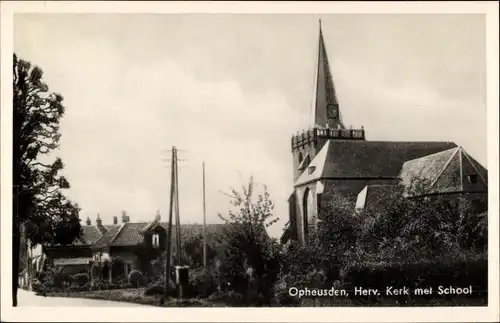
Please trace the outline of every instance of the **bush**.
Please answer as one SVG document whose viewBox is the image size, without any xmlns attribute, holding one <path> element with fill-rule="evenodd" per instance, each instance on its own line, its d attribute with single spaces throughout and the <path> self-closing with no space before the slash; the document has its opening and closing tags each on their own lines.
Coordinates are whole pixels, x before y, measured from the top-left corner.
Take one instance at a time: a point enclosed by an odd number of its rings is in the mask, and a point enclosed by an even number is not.
<svg viewBox="0 0 500 323">
<path fill-rule="evenodd" d="M 372 288 L 384 290 L 386 286 L 394 286 L 395 289 L 405 286 L 411 289 L 433 287 L 434 290 L 438 286 L 455 286 L 459 285 L 465 287 L 472 285 L 473 293 L 472 297 L 481 295 L 478 291 L 484 291 L 488 289 L 487 280 L 487 268 L 488 264 L 486 254 L 474 257 L 465 257 L 461 259 L 447 259 L 440 258 L 436 259 L 424 260 L 417 262 L 381 262 L 377 263 L 367 262 L 354 263 L 347 266 L 342 273 L 343 287 L 347 289 L 352 289 L 356 286 L 362 286 L 365 288 Z"/>
<path fill-rule="evenodd" d="M 128 282 L 134 286 L 134 287 L 138 288 L 145 285 L 146 283 L 146 279 L 142 274 L 141 272 L 137 270 L 132 270 L 134 271 L 131 271 L 128 277 Z"/>
<path fill-rule="evenodd" d="M 189 271 L 189 288 L 188 292 L 191 297 L 207 297 L 217 291 L 218 287 L 217 279 L 215 273 L 211 271 L 208 271 L 201 269 Z"/>
<path fill-rule="evenodd" d="M 144 295 L 149 296 L 156 296 L 163 295 L 164 293 L 164 279 L 153 284 L 146 288 L 145 292 L 144 290 Z M 177 296 L 177 288 L 175 284 L 174 284 L 172 280 L 170 280 L 169 291 L 169 296 Z"/>
<path fill-rule="evenodd" d="M 81 274 L 76 274 L 72 276 L 71 277 L 70 281 L 74 284 L 78 286 L 84 286 L 89 284 L 90 283 L 90 279 L 89 275 L 84 273 L 79 273 Z"/>
</svg>

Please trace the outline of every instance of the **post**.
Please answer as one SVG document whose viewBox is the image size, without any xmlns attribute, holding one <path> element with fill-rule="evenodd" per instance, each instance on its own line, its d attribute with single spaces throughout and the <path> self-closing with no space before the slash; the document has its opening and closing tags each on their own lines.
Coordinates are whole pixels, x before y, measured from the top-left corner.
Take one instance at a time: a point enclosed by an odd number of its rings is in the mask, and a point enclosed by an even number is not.
<svg viewBox="0 0 500 323">
<path fill-rule="evenodd" d="M 177 150 L 175 150 L 175 162 L 174 166 L 175 170 L 175 201 L 176 223 L 176 238 L 177 260 L 177 266 L 181 266 L 181 230 L 180 225 L 179 202 L 179 188 L 178 173 L 178 169 Z"/>
<path fill-rule="evenodd" d="M 179 198 L 178 175 L 178 168 L 177 151 L 175 151 L 175 161 L 174 165 L 175 171 L 175 197 L 176 227 L 176 236 L 177 262 L 176 266 L 181 266 L 181 258 L 182 254 L 181 249 L 181 232 L 180 225 L 179 202 Z M 183 290 L 182 284 L 177 284 L 178 290 L 178 300 L 180 301 L 182 298 L 182 288 Z"/>
<path fill-rule="evenodd" d="M 173 213 L 174 191 L 174 181 L 175 171 L 174 167 L 175 151 L 175 146 L 172 149 L 172 157 L 171 174 L 170 197 L 169 214 L 169 218 L 167 234 L 167 250 L 166 257 L 165 276 L 164 291 L 164 295 L 165 301 L 168 297 L 168 293 L 170 277 L 171 255 L 171 241 Z"/>
<path fill-rule="evenodd" d="M 204 160 L 202 164 L 203 178 L 203 267 L 205 271 L 207 268 L 207 247 L 206 222 L 206 199 L 205 184 L 206 186 L 205 177 L 205 163 Z"/>
</svg>

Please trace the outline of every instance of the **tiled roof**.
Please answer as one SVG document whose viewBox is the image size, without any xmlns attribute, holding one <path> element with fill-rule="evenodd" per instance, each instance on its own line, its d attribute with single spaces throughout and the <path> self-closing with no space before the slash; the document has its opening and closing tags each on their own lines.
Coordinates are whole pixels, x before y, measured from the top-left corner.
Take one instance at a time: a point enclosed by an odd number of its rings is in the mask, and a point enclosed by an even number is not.
<svg viewBox="0 0 500 323">
<path fill-rule="evenodd" d="M 461 147 L 457 147 L 445 151 L 408 161 L 403 166 L 400 175 L 402 182 L 406 186 L 407 194 L 414 195 L 419 195 L 423 194 L 422 189 L 426 194 L 439 193 L 464 192 L 485 192 L 487 189 L 487 170 L 475 160 L 470 157 Z M 468 177 L 475 174 L 476 182 L 471 182 Z"/>
<path fill-rule="evenodd" d="M 82 226 L 82 232 L 81 236 L 76 239 L 73 243 L 75 245 L 82 245 L 93 244 L 103 236 L 103 234 L 99 228 L 97 226 L 93 225 L 84 225 L 86 226 Z"/>
<path fill-rule="evenodd" d="M 121 227 L 121 225 L 113 225 L 115 226 L 111 226 L 107 232 L 98 240 L 94 243 L 97 245 L 109 244 L 116 234 L 117 234 Z"/>
<path fill-rule="evenodd" d="M 99 240 L 103 235 L 99 229 L 95 226 L 84 226 L 83 228 L 82 226 L 83 233 L 82 237 L 87 244 L 92 244 Z"/>
<path fill-rule="evenodd" d="M 115 238 L 111 241 L 111 245 L 136 245 L 143 241 L 143 237 L 140 231 L 149 223 L 145 222 L 139 222 L 133 223 L 129 222 L 124 224 L 122 229 L 118 233 Z"/>
<path fill-rule="evenodd" d="M 152 223 L 150 222 L 130 222 L 123 225 L 121 229 L 115 231 L 113 235 L 108 242 L 109 243 L 114 246 L 130 246 L 142 243 L 143 239 L 142 230 Z M 202 224 L 181 224 L 181 235 L 190 234 L 188 235 L 202 234 L 203 228 Z M 221 233 L 226 224 L 207 224 L 207 236 L 212 237 Z M 160 222 L 160 225 L 166 230 L 168 230 L 168 222 Z M 175 231 L 175 225 L 172 228 L 172 238 L 175 239 L 176 232 Z M 100 240 L 99 244 L 103 243 L 104 240 Z"/>
<path fill-rule="evenodd" d="M 299 186 L 323 178 L 378 178 L 383 177 L 398 178 L 402 165 L 407 161 L 452 148 L 456 147 L 456 144 L 452 142 L 406 142 L 372 141 L 328 140 L 310 164 L 315 169 L 306 169 L 296 182 L 294 186 Z"/>
</svg>

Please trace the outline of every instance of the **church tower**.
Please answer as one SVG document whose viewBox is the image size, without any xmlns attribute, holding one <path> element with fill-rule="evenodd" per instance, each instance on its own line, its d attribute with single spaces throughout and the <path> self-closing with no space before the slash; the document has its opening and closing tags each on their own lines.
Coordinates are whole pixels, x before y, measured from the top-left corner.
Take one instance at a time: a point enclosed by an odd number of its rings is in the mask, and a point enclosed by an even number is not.
<svg viewBox="0 0 500 323">
<path fill-rule="evenodd" d="M 310 128 L 309 130 L 298 133 L 292 137 L 292 146 L 294 173 L 294 181 L 299 177 L 323 146 L 329 140 L 365 140 L 365 135 L 363 127 L 360 129 L 346 129 L 342 120 L 338 99 L 331 73 L 320 20 L 319 27 L 319 32 L 318 55 L 316 71 L 314 102 L 312 106 Z"/>
</svg>

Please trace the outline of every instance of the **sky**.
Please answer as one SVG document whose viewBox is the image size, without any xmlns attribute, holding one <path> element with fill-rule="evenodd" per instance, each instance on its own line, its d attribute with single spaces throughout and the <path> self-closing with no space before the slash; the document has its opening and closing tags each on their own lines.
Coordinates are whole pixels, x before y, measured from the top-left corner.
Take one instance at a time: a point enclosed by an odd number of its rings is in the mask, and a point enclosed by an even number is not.
<svg viewBox="0 0 500 323">
<path fill-rule="evenodd" d="M 486 69 L 485 20 L 483 15 L 422 14 L 418 15 L 334 14 L 315 15 L 115 14 L 16 14 L 14 22 L 14 50 L 19 57 L 41 67 L 50 90 L 63 95 L 67 113 L 61 121 L 61 147 L 56 153 L 65 163 L 64 174 L 72 185 L 66 195 L 79 204 L 83 221 L 89 216 L 94 223 L 97 213 L 108 224 L 125 209 L 133 221 L 151 221 L 157 210 L 167 219 L 170 181 L 169 150 L 173 145 L 179 149 L 180 218 L 183 223 L 202 223 L 202 161 L 206 162 L 206 189 L 207 223 L 220 223 L 218 213 L 227 214 L 230 199 L 222 193 L 248 183 L 249 177 L 253 175 L 260 192 L 266 186 L 275 204 L 275 213 L 281 220 L 268 231 L 273 236 L 279 236 L 288 219 L 287 199 L 293 190 L 291 136 L 299 130 L 309 127 L 309 116 L 312 103 L 318 40 L 318 17 L 322 19 L 324 37 L 344 123 L 356 127 L 365 126 L 367 140 L 421 141 L 454 141 L 486 167 Z"/>
</svg>

